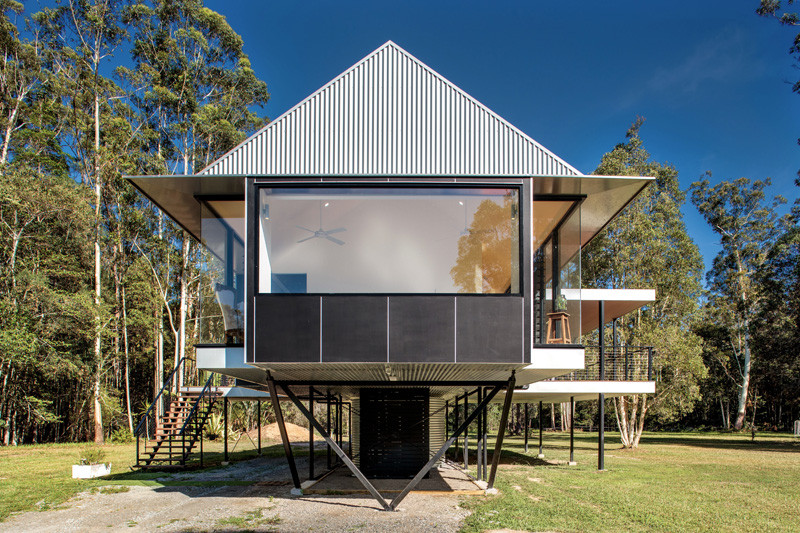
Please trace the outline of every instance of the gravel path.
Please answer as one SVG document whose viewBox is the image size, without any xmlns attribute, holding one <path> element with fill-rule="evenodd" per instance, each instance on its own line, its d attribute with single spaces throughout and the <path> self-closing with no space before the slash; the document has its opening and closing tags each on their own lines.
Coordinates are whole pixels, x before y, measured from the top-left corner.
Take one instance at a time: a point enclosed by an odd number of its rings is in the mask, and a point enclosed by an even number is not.
<svg viewBox="0 0 800 533">
<path fill-rule="evenodd" d="M 467 512 L 459 507 L 458 498 L 450 495 L 411 494 L 402 502 L 399 512 L 382 512 L 374 499 L 362 496 L 289 496 L 290 485 L 275 486 L 261 483 L 289 481 L 288 469 L 284 459 L 266 458 L 240 462 L 207 472 L 174 474 L 161 479 L 171 481 L 197 482 L 258 481 L 254 484 L 234 486 L 162 486 L 154 487 L 130 486 L 124 493 L 105 490 L 81 493 L 57 510 L 17 514 L 0 524 L 0 531 L 29 531 L 54 532 L 77 531 L 236 531 L 243 530 L 297 532 L 392 531 L 398 533 L 431 531 L 456 532 Z M 304 465 L 298 460 L 298 468 Z"/>
</svg>

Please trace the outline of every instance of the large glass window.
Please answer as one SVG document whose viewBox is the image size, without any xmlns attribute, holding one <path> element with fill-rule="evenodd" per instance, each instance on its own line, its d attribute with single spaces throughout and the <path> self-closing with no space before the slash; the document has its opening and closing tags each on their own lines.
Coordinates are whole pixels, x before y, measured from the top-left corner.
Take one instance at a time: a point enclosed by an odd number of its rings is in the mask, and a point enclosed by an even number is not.
<svg viewBox="0 0 800 533">
<path fill-rule="evenodd" d="M 201 202 L 201 239 L 207 252 L 207 267 L 204 273 L 208 282 L 204 285 L 201 337 L 204 342 L 242 343 L 244 327 L 244 201 L 223 199 L 217 200 L 210 199 Z"/>
<path fill-rule="evenodd" d="M 519 249 L 518 190 L 509 188 L 262 188 L 260 192 L 260 220 L 258 290 L 262 293 L 330 293 L 519 294 Z"/>
<path fill-rule="evenodd" d="M 581 333 L 581 218 L 580 199 L 544 197 L 535 198 L 533 203 L 534 277 L 534 343 L 539 344 L 553 343 L 578 344 Z"/>
</svg>

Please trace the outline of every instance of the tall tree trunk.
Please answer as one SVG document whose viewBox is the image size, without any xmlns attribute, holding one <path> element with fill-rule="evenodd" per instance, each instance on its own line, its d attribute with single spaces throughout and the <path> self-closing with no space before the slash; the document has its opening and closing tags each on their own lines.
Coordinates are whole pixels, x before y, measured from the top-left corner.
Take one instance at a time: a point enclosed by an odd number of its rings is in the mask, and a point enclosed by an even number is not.
<svg viewBox="0 0 800 533">
<path fill-rule="evenodd" d="M 95 85 L 94 105 L 95 147 L 94 161 L 95 197 L 95 229 L 94 252 L 94 300 L 95 314 L 94 318 L 95 326 L 94 352 L 95 370 L 95 381 L 93 389 L 94 401 L 94 439 L 96 443 L 104 443 L 102 414 L 100 398 L 102 372 L 101 319 L 101 245 L 100 241 L 101 231 L 101 218 L 102 184 L 99 169 L 100 122 L 99 118 L 99 96 Z"/>
<path fill-rule="evenodd" d="M 125 365 L 125 391 L 127 414 L 129 429 L 132 435 L 134 430 L 132 415 L 130 391 L 130 369 L 129 346 L 127 316 L 126 303 L 125 288 L 123 285 L 122 290 L 122 306 L 123 328 L 123 338 Z"/>
<path fill-rule="evenodd" d="M 744 363 L 742 369 L 742 382 L 739 388 L 737 416 L 734 426 L 735 430 L 741 430 L 744 425 L 746 414 L 746 405 L 748 394 L 750 379 L 751 355 L 750 346 L 749 323 L 749 319 L 744 319 L 744 339 L 742 349 L 744 356 Z"/>
<path fill-rule="evenodd" d="M 188 234 L 184 230 L 183 235 L 182 255 L 180 285 L 179 332 L 177 341 L 176 356 L 176 369 L 181 357 L 182 359 L 185 355 L 186 328 L 187 312 L 187 307 L 189 274 L 189 255 L 191 242 Z M 183 373 L 185 368 L 178 372 L 177 379 L 177 386 L 182 388 L 184 378 Z"/>
</svg>

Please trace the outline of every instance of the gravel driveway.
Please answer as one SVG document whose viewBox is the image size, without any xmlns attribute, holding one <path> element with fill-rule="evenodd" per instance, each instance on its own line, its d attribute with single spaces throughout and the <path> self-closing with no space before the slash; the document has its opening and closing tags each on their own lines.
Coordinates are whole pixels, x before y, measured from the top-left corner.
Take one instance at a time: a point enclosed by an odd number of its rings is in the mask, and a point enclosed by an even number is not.
<svg viewBox="0 0 800 533">
<path fill-rule="evenodd" d="M 186 483 L 186 485 L 156 486 L 125 486 L 120 489 L 108 488 L 82 493 L 57 510 L 17 514 L 0 524 L 0 531 L 32 531 L 53 532 L 76 531 L 238 531 L 242 530 L 299 532 L 390 531 L 401 533 L 429 531 L 457 532 L 467 512 L 459 507 L 459 497 L 449 495 L 410 494 L 402 503 L 398 512 L 382 512 L 375 500 L 366 496 L 323 495 L 289 496 L 290 484 L 273 485 L 290 480 L 285 460 L 281 458 L 261 458 L 237 463 L 205 472 L 173 474 L 159 479 L 163 481 Z M 227 485 L 226 481 L 236 482 L 251 481 L 249 485 Z M 297 468 L 307 467 L 299 459 Z M 213 486 L 198 485 L 211 482 Z"/>
</svg>

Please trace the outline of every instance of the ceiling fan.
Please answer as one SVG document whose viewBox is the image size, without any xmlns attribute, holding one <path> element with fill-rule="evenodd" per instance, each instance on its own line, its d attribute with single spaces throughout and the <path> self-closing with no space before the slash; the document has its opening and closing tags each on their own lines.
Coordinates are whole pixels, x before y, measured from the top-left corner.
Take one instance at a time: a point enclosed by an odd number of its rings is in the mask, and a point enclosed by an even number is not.
<svg viewBox="0 0 800 533">
<path fill-rule="evenodd" d="M 318 230 L 312 230 L 298 225 L 296 227 L 313 234 L 310 236 L 296 242 L 301 243 L 316 238 L 323 238 L 340 245 L 344 245 L 345 242 L 336 238 L 331 236 L 332 234 L 346 231 L 346 228 L 341 227 L 330 230 L 324 230 L 322 227 L 322 211 L 323 205 L 320 201 L 320 226 Z M 330 205 L 326 201 L 325 206 Z"/>
</svg>

